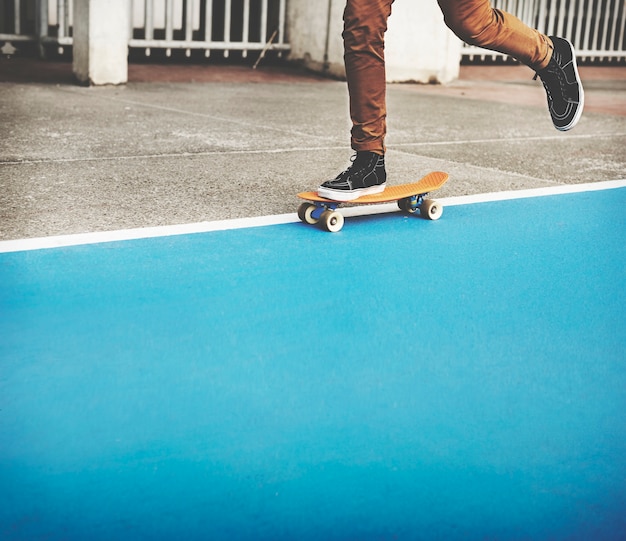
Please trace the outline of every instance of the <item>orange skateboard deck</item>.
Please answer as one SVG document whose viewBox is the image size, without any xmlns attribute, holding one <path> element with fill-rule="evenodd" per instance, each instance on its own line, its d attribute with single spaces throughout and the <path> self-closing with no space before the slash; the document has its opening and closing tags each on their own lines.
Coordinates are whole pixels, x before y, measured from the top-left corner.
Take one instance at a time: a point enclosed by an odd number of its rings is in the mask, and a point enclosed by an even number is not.
<svg viewBox="0 0 626 541">
<path fill-rule="evenodd" d="M 439 219 L 443 210 L 441 204 L 434 200 L 425 198 L 429 193 L 442 187 L 448 179 L 448 173 L 438 171 L 429 173 L 417 182 L 394 186 L 388 186 L 382 193 L 363 196 L 347 202 L 334 200 L 321 197 L 315 192 L 301 192 L 296 195 L 307 202 L 303 203 L 298 207 L 298 216 L 302 222 L 313 225 L 317 224 L 331 232 L 338 232 L 343 226 L 345 217 L 336 209 L 343 205 L 376 204 L 397 201 L 400 209 L 411 214 L 419 210 L 421 216 L 431 220 Z"/>
</svg>

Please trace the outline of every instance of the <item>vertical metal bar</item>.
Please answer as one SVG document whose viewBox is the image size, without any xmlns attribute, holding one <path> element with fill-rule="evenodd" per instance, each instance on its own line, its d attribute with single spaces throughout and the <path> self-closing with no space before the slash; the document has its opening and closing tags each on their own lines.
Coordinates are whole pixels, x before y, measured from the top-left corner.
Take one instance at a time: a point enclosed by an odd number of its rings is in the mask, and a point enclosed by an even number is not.
<svg viewBox="0 0 626 541">
<path fill-rule="evenodd" d="M 618 51 L 620 48 L 624 43 L 625 37 L 626 15 L 626 7 L 623 3 L 621 7 L 622 7 L 620 28 L 617 39 L 616 48 Z M 625 55 L 622 50 L 622 59 Z"/>
<path fill-rule="evenodd" d="M 541 21 L 540 18 L 540 4 L 539 0 L 536 0 L 534 5 L 533 12 L 533 23 L 534 21 L 533 27 L 539 29 Z"/>
<path fill-rule="evenodd" d="M 230 43 L 231 37 L 231 14 L 232 4 L 231 0 L 225 0 L 224 27 L 224 41 L 226 44 Z M 225 48 L 224 53 L 224 57 L 228 57 L 230 52 L 228 48 Z"/>
<path fill-rule="evenodd" d="M 19 35 L 21 32 L 21 11 L 20 0 L 14 0 L 14 34 Z"/>
<path fill-rule="evenodd" d="M 153 0 L 145 0 L 144 5 L 144 19 L 143 23 L 144 31 L 144 39 L 149 40 L 153 39 L 154 33 L 154 9 Z M 144 52 L 146 56 L 150 56 L 151 52 L 150 47 L 146 47 Z"/>
<path fill-rule="evenodd" d="M 185 42 L 192 42 L 193 32 L 193 16 L 194 0 L 183 0 L 185 3 L 185 19 L 184 23 L 185 29 Z M 191 51 L 188 47 L 185 52 L 186 56 L 189 57 L 191 56 Z"/>
<path fill-rule="evenodd" d="M 166 0 L 165 28 L 165 39 L 169 41 L 172 40 L 173 36 L 174 8 L 173 4 L 174 0 Z"/>
<path fill-rule="evenodd" d="M 546 34 L 554 34 L 554 18 L 552 15 L 552 2 L 548 2 L 548 4 L 546 7 Z"/>
<path fill-rule="evenodd" d="M 144 27 L 145 39 L 149 40 L 153 39 L 154 33 L 154 21 L 153 0 L 145 0 L 144 17 Z"/>
<path fill-rule="evenodd" d="M 529 19 L 532 23 L 531 27 L 535 28 L 537 27 L 538 19 L 538 5 L 537 0 L 533 0 L 532 2 L 532 6 L 529 10 Z"/>
<path fill-rule="evenodd" d="M 599 3 L 596 15 L 593 33 L 593 37 L 592 48 L 594 51 L 598 51 L 600 43 L 599 28 L 601 15 L 602 13 L 600 0 Z"/>
<path fill-rule="evenodd" d="M 192 41 L 193 33 L 193 9 L 195 4 L 194 0 L 185 0 L 186 4 L 185 32 L 185 41 Z"/>
<path fill-rule="evenodd" d="M 70 35 L 70 29 L 72 28 L 73 20 L 73 0 L 66 0 L 66 23 L 67 35 Z"/>
<path fill-rule="evenodd" d="M 262 0 L 262 5 L 260 27 L 260 34 L 262 43 L 266 43 L 268 38 L 267 31 L 268 9 L 268 0 Z"/>
<path fill-rule="evenodd" d="M 535 0 L 529 0 L 525 3 L 524 19 L 531 28 L 536 28 L 534 17 Z"/>
<path fill-rule="evenodd" d="M 548 30 L 546 22 L 547 13 L 546 2 L 548 0 L 540 0 L 538 8 L 538 19 L 537 30 L 544 34 L 548 34 Z"/>
<path fill-rule="evenodd" d="M 608 45 L 608 50 L 611 51 L 616 50 L 615 40 L 617 31 L 617 27 L 619 14 L 619 2 L 615 1 L 613 12 L 613 16 L 611 17 L 612 21 L 610 35 Z"/>
<path fill-rule="evenodd" d="M 244 43 L 249 43 L 249 33 L 250 11 L 250 0 L 244 0 L 243 9 L 243 30 L 242 39 Z"/>
<path fill-rule="evenodd" d="M 558 0 L 550 5 L 552 13 L 552 32 L 549 32 L 557 36 L 562 36 L 564 31 L 563 29 L 565 16 L 565 12 L 561 7 L 563 0 Z"/>
<path fill-rule="evenodd" d="M 520 15 L 521 13 L 521 20 L 531 27 L 535 27 L 532 17 L 533 10 L 534 4 L 534 0 L 529 0 L 526 2 L 522 2 L 521 10 Z"/>
<path fill-rule="evenodd" d="M 584 1 L 582 0 L 578 0 L 578 6 L 576 19 L 576 26 L 574 32 L 574 42 L 575 48 L 579 49 L 583 48 L 583 39 L 582 32 L 584 16 L 584 9 L 583 11 Z"/>
<path fill-rule="evenodd" d="M 45 58 L 45 49 L 43 45 L 43 41 L 48 35 L 48 0 L 41 0 L 38 2 L 37 23 L 37 31 L 39 54 L 41 58 Z"/>
<path fill-rule="evenodd" d="M 65 0 L 57 0 L 57 22 L 58 30 L 57 37 L 62 38 L 60 37 L 65 37 Z"/>
<path fill-rule="evenodd" d="M 173 36 L 173 23 L 174 13 L 173 4 L 173 0 L 166 0 L 165 13 L 165 39 L 168 41 L 172 40 Z M 166 56 L 171 56 L 171 48 L 166 48 Z"/>
<path fill-rule="evenodd" d="M 583 19 L 581 23 L 581 36 L 580 45 L 581 49 L 589 49 L 590 30 L 592 7 L 592 0 L 585 0 L 583 3 Z"/>
<path fill-rule="evenodd" d="M 285 43 L 285 35 L 286 13 L 286 0 L 280 0 L 279 11 L 279 26 L 278 43 L 283 44 Z"/>
<path fill-rule="evenodd" d="M 209 43 L 212 39 L 212 14 L 213 6 L 212 0 L 206 0 L 205 23 L 205 33 L 204 40 Z"/>
<path fill-rule="evenodd" d="M 592 26 L 593 18 L 593 14 L 595 10 L 595 0 L 589 0 L 587 7 L 587 11 L 585 14 L 585 49 L 589 50 L 593 50 L 593 30 Z"/>
<path fill-rule="evenodd" d="M 602 11 L 602 15 L 604 22 L 601 36 L 602 38 L 599 44 L 600 51 L 611 50 L 608 48 L 609 26 L 609 17 L 610 19 L 609 10 L 609 4 Z"/>
<path fill-rule="evenodd" d="M 48 36 L 48 0 L 39 0 L 38 4 L 37 19 L 37 34 L 40 39 Z"/>
<path fill-rule="evenodd" d="M 564 34 L 567 38 L 571 40 L 572 32 L 573 25 L 575 17 L 574 15 L 575 11 L 575 6 L 576 0 L 571 0 L 571 2 L 574 6 L 567 10 L 566 23 L 566 30 Z M 566 11 L 562 7 L 562 11 Z"/>
<path fill-rule="evenodd" d="M 552 22 L 552 29 L 550 33 L 559 36 L 563 36 L 563 19 L 565 18 L 565 14 L 561 8 L 560 10 L 560 2 L 553 2 L 550 6 L 550 18 Z"/>
<path fill-rule="evenodd" d="M 212 40 L 212 24 L 213 18 L 212 14 L 213 8 L 213 4 L 212 0 L 206 0 L 205 11 L 205 32 L 204 41 L 208 44 L 210 44 Z M 209 57 L 211 52 L 210 47 L 205 50 L 205 56 Z"/>
<path fill-rule="evenodd" d="M 243 11 L 243 25 L 242 40 L 245 47 L 249 42 L 249 27 L 250 11 L 250 7 L 249 0 L 244 0 Z M 242 55 L 244 58 L 247 57 L 247 51 L 245 48 L 242 52 Z"/>
</svg>

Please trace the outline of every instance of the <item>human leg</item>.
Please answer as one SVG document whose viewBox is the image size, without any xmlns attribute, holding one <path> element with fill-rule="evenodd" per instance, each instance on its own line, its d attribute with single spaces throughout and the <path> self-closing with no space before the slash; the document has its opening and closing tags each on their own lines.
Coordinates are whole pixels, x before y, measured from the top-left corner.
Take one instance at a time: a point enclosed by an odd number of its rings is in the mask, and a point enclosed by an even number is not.
<svg viewBox="0 0 626 541">
<path fill-rule="evenodd" d="M 344 58 L 350 102 L 350 113 L 353 125 L 351 143 L 353 149 L 359 151 L 371 151 L 382 154 L 384 150 L 384 139 L 386 132 L 386 83 L 384 49 L 384 36 L 387 29 L 387 20 L 391 13 L 392 0 L 347 0 L 344 12 Z"/>
<path fill-rule="evenodd" d="M 535 70 L 546 68 L 551 56 L 552 43 L 548 37 L 529 27 L 516 17 L 511 14 L 492 7 L 489 0 L 438 0 L 446 25 L 461 39 L 469 44 L 497 51 L 511 56 Z"/>
<path fill-rule="evenodd" d="M 470 44 L 501 52 L 515 58 L 537 72 L 546 90 L 549 110 L 555 128 L 564 131 L 573 128 L 580 118 L 584 105 L 584 93 L 578 72 L 574 50 L 570 42 L 562 38 L 552 36 L 548 37 L 528 26 L 511 14 L 493 8 L 489 0 L 438 0 L 446 23 L 461 39 Z"/>
<path fill-rule="evenodd" d="M 352 200 L 362 195 L 378 193 L 385 189 L 386 175 L 384 160 L 386 127 L 386 82 L 384 52 L 384 38 L 393 0 L 347 0 L 344 12 L 344 58 L 350 105 L 350 114 L 352 122 L 351 137 L 351 146 L 356 152 L 352 165 L 334 179 L 324 183 L 319 187 L 318 192 L 321 196 L 344 201 Z"/>
</svg>

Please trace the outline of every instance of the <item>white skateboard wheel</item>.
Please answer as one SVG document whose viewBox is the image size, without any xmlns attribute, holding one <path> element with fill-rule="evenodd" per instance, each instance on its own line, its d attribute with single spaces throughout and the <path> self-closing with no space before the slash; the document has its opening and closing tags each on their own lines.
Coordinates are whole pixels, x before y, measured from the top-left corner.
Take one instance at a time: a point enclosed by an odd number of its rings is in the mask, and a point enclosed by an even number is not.
<svg viewBox="0 0 626 541">
<path fill-rule="evenodd" d="M 344 218 L 342 214 L 336 211 L 325 210 L 322 214 L 320 219 L 325 229 L 330 232 L 337 232 L 341 230 L 344 224 Z"/>
<path fill-rule="evenodd" d="M 436 220 L 440 218 L 443 212 L 443 206 L 435 200 L 425 199 L 422 203 L 420 209 L 420 214 L 425 218 L 431 220 Z"/>
</svg>

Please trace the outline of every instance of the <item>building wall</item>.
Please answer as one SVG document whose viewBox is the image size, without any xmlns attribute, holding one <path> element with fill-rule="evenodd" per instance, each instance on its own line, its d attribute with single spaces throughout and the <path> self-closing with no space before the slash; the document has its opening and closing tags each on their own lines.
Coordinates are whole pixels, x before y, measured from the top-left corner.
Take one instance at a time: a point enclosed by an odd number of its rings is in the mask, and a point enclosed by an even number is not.
<svg viewBox="0 0 626 541">
<path fill-rule="evenodd" d="M 386 56 L 387 78 L 390 82 L 416 81 L 421 82 L 448 82 L 458 77 L 462 43 L 444 26 L 443 17 L 436 2 L 398 0 L 393 5 L 386 38 Z M 345 0 L 320 0 L 313 2 L 306 0 L 288 0 L 288 37 L 291 48 L 290 58 L 303 62 L 307 67 L 339 77 L 344 76 L 343 59 L 343 47 L 341 35 L 343 23 L 342 18 Z"/>
<path fill-rule="evenodd" d="M 406 0 L 399 0 L 393 4 L 386 40 L 387 80 L 393 82 L 445 83 L 457 78 L 461 56 L 461 43 L 446 27 L 437 3 Z M 129 16 L 136 20 L 137 14 L 131 11 L 127 0 L 79 0 L 75 8 L 84 5 L 84 10 L 74 9 L 74 36 L 78 38 L 74 44 L 75 70 L 79 79 L 92 84 L 118 84 L 125 81 L 126 49 L 128 42 Z M 290 58 L 302 62 L 310 68 L 339 77 L 344 77 L 342 31 L 345 0 L 286 0 L 286 39 L 290 47 Z M 161 46 L 172 47 L 178 44 L 163 42 Z M 212 42 L 197 44 L 211 49 Z M 102 10 L 97 17 L 87 15 Z M 263 42 L 244 47 L 255 45 L 264 46 Z M 111 54 L 119 49 L 121 54 Z"/>
</svg>

